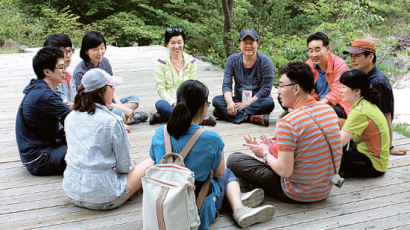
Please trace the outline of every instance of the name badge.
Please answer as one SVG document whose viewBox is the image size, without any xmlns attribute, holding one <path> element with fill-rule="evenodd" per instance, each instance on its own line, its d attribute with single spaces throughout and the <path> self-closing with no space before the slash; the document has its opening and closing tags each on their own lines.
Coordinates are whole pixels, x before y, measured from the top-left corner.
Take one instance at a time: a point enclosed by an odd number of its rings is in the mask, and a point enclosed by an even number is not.
<svg viewBox="0 0 410 230">
<path fill-rule="evenodd" d="M 252 90 L 243 90 L 242 93 L 242 102 L 246 102 L 250 100 L 252 97 Z"/>
</svg>

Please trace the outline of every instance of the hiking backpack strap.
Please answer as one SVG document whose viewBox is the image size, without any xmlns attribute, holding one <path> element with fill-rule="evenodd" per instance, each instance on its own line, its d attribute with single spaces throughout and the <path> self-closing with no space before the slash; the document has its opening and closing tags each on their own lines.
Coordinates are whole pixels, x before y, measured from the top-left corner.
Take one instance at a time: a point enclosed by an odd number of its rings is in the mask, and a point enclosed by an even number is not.
<svg viewBox="0 0 410 230">
<path fill-rule="evenodd" d="M 184 160 L 199 138 L 205 131 L 206 130 L 202 128 L 198 128 L 195 132 L 184 147 L 179 154 Z M 205 199 L 208 194 L 211 184 L 211 176 L 212 172 L 211 172 L 208 177 L 207 181 L 203 184 L 196 200 L 196 204 L 199 212 L 201 209 Z M 172 152 L 172 148 L 170 136 L 167 130 L 167 128 L 165 125 L 164 130 L 165 150 L 167 154 Z M 173 163 L 172 157 L 167 159 L 167 163 Z"/>
</svg>

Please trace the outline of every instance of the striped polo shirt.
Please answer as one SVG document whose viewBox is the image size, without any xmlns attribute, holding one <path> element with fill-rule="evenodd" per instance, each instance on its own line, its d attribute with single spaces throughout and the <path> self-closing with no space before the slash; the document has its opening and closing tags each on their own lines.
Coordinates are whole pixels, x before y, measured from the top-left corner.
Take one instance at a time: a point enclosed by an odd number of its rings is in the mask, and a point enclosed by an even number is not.
<svg viewBox="0 0 410 230">
<path fill-rule="evenodd" d="M 334 174 L 331 153 L 325 138 L 320 129 L 312 118 L 304 111 L 299 108 L 302 108 L 308 111 L 315 117 L 326 133 L 332 146 L 337 170 L 339 170 L 342 154 L 342 144 L 337 115 L 329 105 L 318 102 L 312 97 L 299 103 L 293 111 L 278 121 L 278 151 L 294 152 L 294 169 L 292 175 L 288 178 L 281 178 L 281 186 L 286 195 L 292 199 L 304 202 L 310 202 L 317 201 L 327 198 L 332 188 L 331 179 Z"/>
</svg>

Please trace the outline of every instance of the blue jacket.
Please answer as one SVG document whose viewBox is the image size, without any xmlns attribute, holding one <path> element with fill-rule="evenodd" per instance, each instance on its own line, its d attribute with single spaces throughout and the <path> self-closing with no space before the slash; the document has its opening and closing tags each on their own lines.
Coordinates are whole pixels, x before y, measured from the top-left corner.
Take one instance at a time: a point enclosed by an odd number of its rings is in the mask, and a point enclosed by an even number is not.
<svg viewBox="0 0 410 230">
<path fill-rule="evenodd" d="M 39 157 L 42 149 L 54 148 L 63 144 L 65 144 L 65 139 L 63 127 L 64 120 L 68 113 L 71 111 L 68 106 L 64 104 L 60 96 L 49 87 L 45 81 L 37 79 L 32 79 L 23 92 L 25 95 L 19 108 L 17 113 L 15 130 L 17 143 L 21 159 L 23 163 L 29 162 Z M 21 110 L 23 115 L 21 117 Z"/>
</svg>

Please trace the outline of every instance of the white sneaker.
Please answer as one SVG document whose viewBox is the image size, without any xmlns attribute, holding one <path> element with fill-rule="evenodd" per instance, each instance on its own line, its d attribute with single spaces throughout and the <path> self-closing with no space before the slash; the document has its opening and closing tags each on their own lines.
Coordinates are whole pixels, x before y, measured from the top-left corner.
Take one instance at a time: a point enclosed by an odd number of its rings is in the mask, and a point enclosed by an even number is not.
<svg viewBox="0 0 410 230">
<path fill-rule="evenodd" d="M 233 212 L 233 217 L 234 219 L 240 227 L 244 228 L 254 224 L 264 222 L 269 220 L 273 217 L 274 213 L 274 209 L 272 205 L 266 205 L 255 208 L 251 208 L 244 206 L 238 209 Z"/>
<path fill-rule="evenodd" d="M 252 208 L 256 207 L 262 203 L 264 199 L 264 193 L 263 189 L 259 188 L 257 188 L 245 193 L 242 193 L 241 196 L 242 204 L 245 206 Z"/>
</svg>

